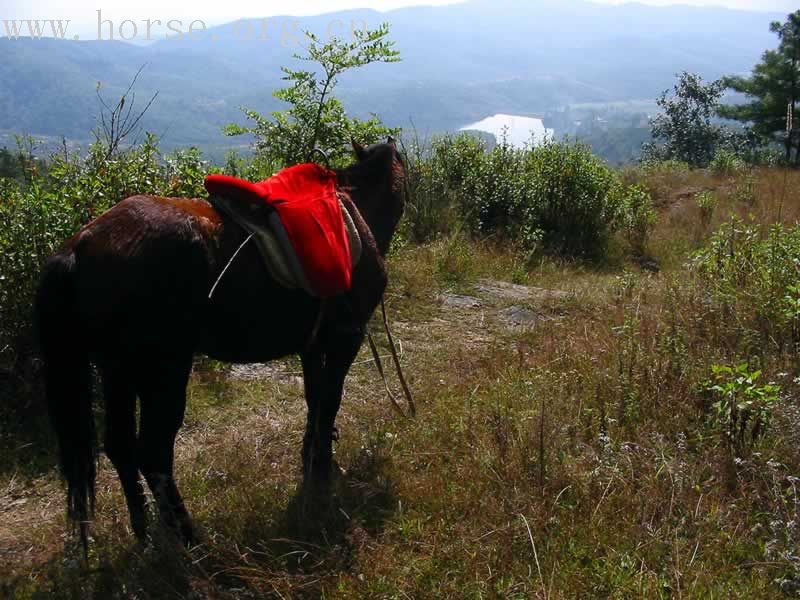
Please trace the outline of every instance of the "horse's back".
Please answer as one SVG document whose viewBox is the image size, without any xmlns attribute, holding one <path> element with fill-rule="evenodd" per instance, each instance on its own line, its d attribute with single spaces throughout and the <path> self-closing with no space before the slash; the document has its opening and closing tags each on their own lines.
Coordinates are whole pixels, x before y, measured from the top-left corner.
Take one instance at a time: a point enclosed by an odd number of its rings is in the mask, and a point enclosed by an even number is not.
<svg viewBox="0 0 800 600">
<path fill-rule="evenodd" d="M 245 235 L 241 229 L 226 222 L 206 200 L 136 196 L 123 200 L 75 234 L 50 261 L 69 264 L 69 299 L 72 313 L 91 350 L 101 355 L 118 354 L 125 358 L 165 353 L 198 351 L 228 362 L 265 362 L 284 355 L 301 352 L 307 346 L 320 315 L 321 302 L 300 290 L 287 290 L 270 276 L 254 243 L 240 248 Z M 353 290 L 326 303 L 326 322 L 337 329 L 361 328 L 380 299 L 387 280 L 384 265 L 368 227 L 355 208 L 346 203 L 359 229 L 365 249 L 353 275 Z"/>
<path fill-rule="evenodd" d="M 174 338 L 176 344 L 190 341 L 191 324 L 202 305 L 211 275 L 212 266 L 209 248 L 215 231 L 220 225 L 219 215 L 203 200 L 135 196 L 124 200 L 90 223 L 68 241 L 53 260 L 69 260 L 73 261 L 72 303 L 77 317 L 94 346 L 124 346 L 132 350 Z"/>
</svg>

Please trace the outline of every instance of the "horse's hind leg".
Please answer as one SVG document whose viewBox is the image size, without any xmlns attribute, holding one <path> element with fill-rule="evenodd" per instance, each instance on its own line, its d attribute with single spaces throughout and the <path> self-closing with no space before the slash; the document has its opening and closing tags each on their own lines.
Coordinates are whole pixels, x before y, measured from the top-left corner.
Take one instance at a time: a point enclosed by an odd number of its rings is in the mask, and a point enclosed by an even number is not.
<svg viewBox="0 0 800 600">
<path fill-rule="evenodd" d="M 136 394 L 132 383 L 121 366 L 106 364 L 101 367 L 106 412 L 105 435 L 104 445 L 106 453 L 117 471 L 126 499 L 129 511 L 132 530 L 139 540 L 145 539 L 146 531 L 146 517 L 144 491 L 140 477 L 136 457 Z"/>
<path fill-rule="evenodd" d="M 139 466 L 156 500 L 161 518 L 165 525 L 178 533 L 186 544 L 194 543 L 194 532 L 192 523 L 174 479 L 174 446 L 177 433 L 183 422 L 186 400 L 186 388 L 191 367 L 191 355 L 185 358 L 159 361 L 156 357 L 140 386 L 141 412 L 138 453 Z"/>
</svg>

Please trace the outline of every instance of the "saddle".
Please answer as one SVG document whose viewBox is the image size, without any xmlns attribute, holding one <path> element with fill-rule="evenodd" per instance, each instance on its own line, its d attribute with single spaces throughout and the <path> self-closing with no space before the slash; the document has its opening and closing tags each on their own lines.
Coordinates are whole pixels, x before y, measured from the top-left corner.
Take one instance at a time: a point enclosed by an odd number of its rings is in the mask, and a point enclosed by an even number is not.
<svg viewBox="0 0 800 600">
<path fill-rule="evenodd" d="M 316 164 L 308 163 L 286 169 L 266 180 L 256 183 L 224 175 L 209 175 L 203 183 L 210 195 L 209 200 L 218 211 L 244 229 L 256 244 L 267 271 L 278 283 L 289 289 L 301 289 L 316 297 L 329 297 L 350 290 L 353 270 L 361 256 L 362 244 L 357 229 L 336 188 L 336 173 Z M 264 217 L 264 206 L 268 207 L 266 223 Z"/>
</svg>

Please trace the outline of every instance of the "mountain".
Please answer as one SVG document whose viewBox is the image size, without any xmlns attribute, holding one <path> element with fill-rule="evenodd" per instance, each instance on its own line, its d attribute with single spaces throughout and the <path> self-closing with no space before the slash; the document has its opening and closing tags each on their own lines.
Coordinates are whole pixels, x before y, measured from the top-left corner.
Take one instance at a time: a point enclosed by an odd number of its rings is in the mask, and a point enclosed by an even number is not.
<svg viewBox="0 0 800 600">
<path fill-rule="evenodd" d="M 748 72 L 764 50 L 776 44 L 768 24 L 786 15 L 683 6 L 657 7 L 634 4 L 608 5 L 576 0 L 472 0 L 465 3 L 435 7 L 410 7 L 383 13 L 365 9 L 301 18 L 277 17 L 254 19 L 214 27 L 193 36 L 136 45 L 117 41 L 80 41 L 49 39 L 0 39 L 0 130 L 85 140 L 98 112 L 97 88 L 108 99 L 118 98 L 141 65 L 146 65 L 136 89 L 140 106 L 157 90 L 160 95 L 146 117 L 146 128 L 164 137 L 165 146 L 198 145 L 213 149 L 236 143 L 221 135 L 222 124 L 242 120 L 241 105 L 267 112 L 280 107 L 270 94 L 281 84 L 281 65 L 297 64 L 291 56 L 300 49 L 281 38 L 280 27 L 308 29 L 324 35 L 330 25 L 345 33 L 352 22 L 373 26 L 387 21 L 403 58 L 402 63 L 370 66 L 343 77 L 338 91 L 353 115 L 364 116 L 375 113 L 392 125 L 408 126 L 412 121 L 422 133 L 451 130 L 496 113 L 533 115 L 576 104 L 595 104 L 651 99 L 673 84 L 675 73 L 686 69 L 709 78 Z M 254 39 L 243 39 L 250 27 Z"/>
</svg>

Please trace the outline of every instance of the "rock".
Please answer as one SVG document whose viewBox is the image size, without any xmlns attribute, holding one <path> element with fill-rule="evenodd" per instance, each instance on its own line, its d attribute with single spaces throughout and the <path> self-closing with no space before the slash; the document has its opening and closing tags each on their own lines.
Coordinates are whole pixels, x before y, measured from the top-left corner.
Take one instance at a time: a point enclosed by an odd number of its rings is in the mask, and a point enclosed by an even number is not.
<svg viewBox="0 0 800 600">
<path fill-rule="evenodd" d="M 538 314 L 528 308 L 514 305 L 500 311 L 499 315 L 502 320 L 513 326 L 524 327 L 528 327 L 534 325 L 536 321 L 540 318 Z"/>
<path fill-rule="evenodd" d="M 499 299 L 518 301 L 546 300 L 551 299 L 559 299 L 568 297 L 569 293 L 564 291 L 532 287 L 492 280 L 481 280 L 475 286 L 476 290 L 489 296 Z"/>
<path fill-rule="evenodd" d="M 232 364 L 228 372 L 229 377 L 239 380 L 250 381 L 269 379 L 281 384 L 297 386 L 303 386 L 303 379 L 301 373 L 293 373 L 288 370 L 288 365 L 267 363 L 263 364 L 258 363 L 254 364 Z"/>
<path fill-rule="evenodd" d="M 465 309 L 481 307 L 482 303 L 479 299 L 474 297 L 454 294 L 443 294 L 437 297 L 444 307 Z"/>
<path fill-rule="evenodd" d="M 650 257 L 643 256 L 637 258 L 636 261 L 643 270 L 653 273 L 660 273 L 660 266 L 657 260 Z"/>
</svg>

